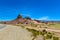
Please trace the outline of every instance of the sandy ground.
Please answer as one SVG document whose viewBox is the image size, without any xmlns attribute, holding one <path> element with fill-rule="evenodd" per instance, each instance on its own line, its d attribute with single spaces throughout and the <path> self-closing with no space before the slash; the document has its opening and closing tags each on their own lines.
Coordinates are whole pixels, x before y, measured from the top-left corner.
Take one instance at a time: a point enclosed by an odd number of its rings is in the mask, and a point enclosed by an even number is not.
<svg viewBox="0 0 60 40">
<path fill-rule="evenodd" d="M 32 40 L 31 33 L 27 31 L 27 30 L 20 27 L 10 25 L 0 24 L 0 40 Z"/>
</svg>

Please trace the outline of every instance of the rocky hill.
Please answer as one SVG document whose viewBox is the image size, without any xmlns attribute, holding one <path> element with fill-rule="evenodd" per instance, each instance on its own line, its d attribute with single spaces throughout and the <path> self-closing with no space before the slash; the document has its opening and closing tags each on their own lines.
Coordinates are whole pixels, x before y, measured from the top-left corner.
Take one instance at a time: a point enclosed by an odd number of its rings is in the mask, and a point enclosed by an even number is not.
<svg viewBox="0 0 60 40">
<path fill-rule="evenodd" d="M 45 21 L 41 20 L 33 20 L 29 17 L 27 16 L 24 18 L 19 14 L 16 18 L 10 21 L 0 22 L 0 23 L 7 24 L 20 24 L 18 23 L 25 24 L 35 23 L 39 24 L 37 23 L 43 23 L 47 24 L 52 23 L 60 23 L 60 21 L 49 21 L 43 20 Z"/>
<path fill-rule="evenodd" d="M 27 24 L 32 22 L 34 20 L 32 20 L 28 17 L 22 18 L 22 16 L 20 15 L 18 15 L 17 18 L 11 21 L 6 22 L 6 24 L 19 24 L 19 23 L 23 24 Z"/>
</svg>

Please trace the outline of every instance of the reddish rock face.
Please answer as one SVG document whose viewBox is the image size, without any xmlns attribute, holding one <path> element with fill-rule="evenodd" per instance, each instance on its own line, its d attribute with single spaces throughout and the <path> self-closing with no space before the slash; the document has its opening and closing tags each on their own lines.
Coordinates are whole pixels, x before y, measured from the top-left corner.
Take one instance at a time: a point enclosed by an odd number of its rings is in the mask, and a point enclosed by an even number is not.
<svg viewBox="0 0 60 40">
<path fill-rule="evenodd" d="M 23 19 L 21 15 L 18 15 L 16 19 L 12 21 L 7 22 L 7 24 L 17 24 L 22 23 L 22 24 L 30 22 L 32 20 L 27 19 Z"/>
<path fill-rule="evenodd" d="M 21 15 L 18 15 L 16 19 L 11 21 L 7 22 L 7 24 L 15 24 L 24 23 L 25 22 Z"/>
</svg>

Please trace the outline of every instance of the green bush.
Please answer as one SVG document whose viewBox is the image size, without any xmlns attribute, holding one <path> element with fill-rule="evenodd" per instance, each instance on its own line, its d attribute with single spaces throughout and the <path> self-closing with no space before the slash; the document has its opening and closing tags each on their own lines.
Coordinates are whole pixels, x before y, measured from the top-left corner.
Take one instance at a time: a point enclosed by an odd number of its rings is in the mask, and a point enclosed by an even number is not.
<svg viewBox="0 0 60 40">
<path fill-rule="evenodd" d="M 46 38 L 47 39 L 51 39 L 52 38 L 52 34 L 51 33 L 47 33 Z"/>
<path fill-rule="evenodd" d="M 47 32 L 45 29 L 41 31 L 44 33 L 45 35 Z"/>
<path fill-rule="evenodd" d="M 40 32 L 36 30 L 32 29 L 29 29 L 27 28 L 28 31 L 32 32 L 32 35 L 35 37 L 40 34 Z"/>
<path fill-rule="evenodd" d="M 53 38 L 53 40 L 59 40 L 59 38 L 57 37 L 53 37 L 53 34 L 49 32 L 45 31 L 47 30 L 42 30 L 41 32 L 34 29 L 31 29 L 27 28 L 28 31 L 32 32 L 32 36 L 34 37 L 33 40 L 40 34 L 41 35 L 44 37 L 44 40 L 46 39 L 50 39 Z"/>
<path fill-rule="evenodd" d="M 46 30 L 42 30 L 40 33 L 40 35 L 44 36 L 46 33 L 47 35 L 47 31 Z"/>
<path fill-rule="evenodd" d="M 57 37 L 53 37 L 53 40 L 59 40 L 59 38 Z"/>
<path fill-rule="evenodd" d="M 39 31 L 32 29 L 27 28 L 28 31 L 32 32 L 32 36 L 35 37 L 31 40 L 33 40 L 41 33 Z"/>
</svg>

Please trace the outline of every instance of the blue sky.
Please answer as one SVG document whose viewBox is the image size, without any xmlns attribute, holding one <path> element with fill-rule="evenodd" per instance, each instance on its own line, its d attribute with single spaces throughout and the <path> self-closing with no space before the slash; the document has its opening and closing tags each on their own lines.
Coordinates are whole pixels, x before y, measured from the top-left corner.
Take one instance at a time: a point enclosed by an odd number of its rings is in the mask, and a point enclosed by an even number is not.
<svg viewBox="0 0 60 40">
<path fill-rule="evenodd" d="M 20 14 L 24 17 L 25 16 L 29 16 L 33 19 L 44 20 L 60 20 L 60 0 L 0 0 L 0 20 L 11 20 L 15 19 L 18 14 Z"/>
</svg>

